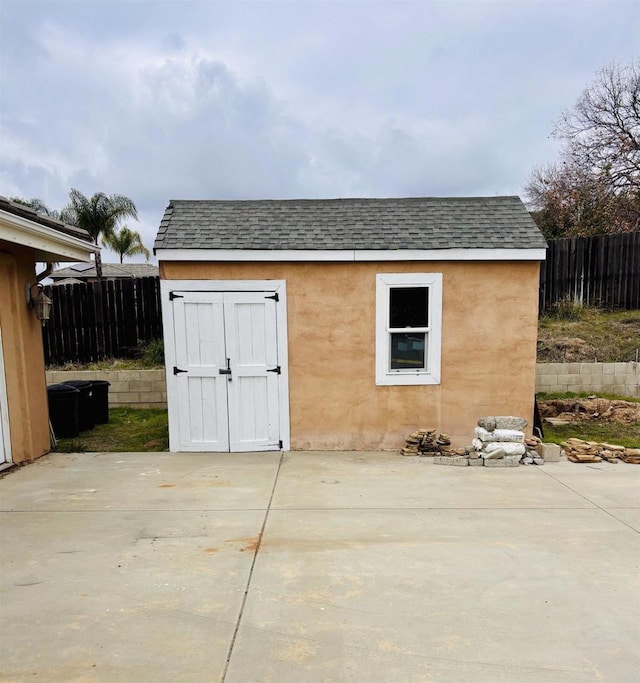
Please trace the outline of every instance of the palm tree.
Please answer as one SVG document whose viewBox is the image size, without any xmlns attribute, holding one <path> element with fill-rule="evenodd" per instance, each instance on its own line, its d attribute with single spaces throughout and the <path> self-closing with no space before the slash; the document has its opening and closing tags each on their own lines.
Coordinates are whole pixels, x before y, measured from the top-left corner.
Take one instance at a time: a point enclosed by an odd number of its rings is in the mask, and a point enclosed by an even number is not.
<svg viewBox="0 0 640 683">
<path fill-rule="evenodd" d="M 124 257 L 132 257 L 136 255 L 144 255 L 147 261 L 151 255 L 149 251 L 142 242 L 140 234 L 136 231 L 130 230 L 125 224 L 118 232 L 114 231 L 109 234 L 103 236 L 102 241 L 103 245 L 115 252 L 119 254 L 121 265 L 123 262 Z"/>
<path fill-rule="evenodd" d="M 109 196 L 101 192 L 94 194 L 90 199 L 75 189 L 71 189 L 69 194 L 70 198 L 70 204 L 63 208 L 60 215 L 61 220 L 70 223 L 87 231 L 97 246 L 99 238 L 106 239 L 116 230 L 118 221 L 127 218 L 138 219 L 136 206 L 131 199 L 123 195 L 114 194 Z M 102 264 L 99 250 L 96 250 L 95 256 L 96 274 L 98 283 L 102 284 Z"/>
<path fill-rule="evenodd" d="M 38 214 L 55 219 L 59 219 L 59 211 L 51 209 L 39 198 L 35 197 L 28 200 L 18 197 L 12 197 L 11 201 L 28 207 L 34 210 Z"/>
</svg>

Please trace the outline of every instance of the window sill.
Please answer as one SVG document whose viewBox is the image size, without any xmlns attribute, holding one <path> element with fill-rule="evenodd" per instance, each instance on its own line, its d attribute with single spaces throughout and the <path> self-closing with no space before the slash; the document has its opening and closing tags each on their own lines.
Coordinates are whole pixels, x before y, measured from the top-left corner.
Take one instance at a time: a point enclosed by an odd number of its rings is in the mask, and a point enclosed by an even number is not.
<svg viewBox="0 0 640 683">
<path fill-rule="evenodd" d="M 387 373 L 389 374 L 379 375 L 376 378 L 376 386 L 399 386 L 422 385 L 440 385 L 440 378 L 429 373 Z"/>
</svg>

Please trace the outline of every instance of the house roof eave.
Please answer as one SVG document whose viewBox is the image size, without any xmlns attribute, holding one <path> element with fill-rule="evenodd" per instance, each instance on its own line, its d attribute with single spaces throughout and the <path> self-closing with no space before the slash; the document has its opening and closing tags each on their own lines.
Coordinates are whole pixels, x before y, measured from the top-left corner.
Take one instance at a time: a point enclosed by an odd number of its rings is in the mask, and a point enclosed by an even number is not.
<svg viewBox="0 0 640 683">
<path fill-rule="evenodd" d="M 218 262 L 352 262 L 399 261 L 544 261 L 546 257 L 546 248 L 472 248 L 385 250 L 267 250 L 235 249 L 230 250 L 218 249 L 172 249 L 156 248 L 155 253 L 159 261 Z"/>
<path fill-rule="evenodd" d="M 91 255 L 96 252 L 98 248 L 88 241 L 47 226 L 11 212 L 0 208 L 0 239 L 12 243 L 31 248 L 34 250 L 36 260 L 43 261 L 71 262 L 76 261 L 89 261 Z"/>
</svg>

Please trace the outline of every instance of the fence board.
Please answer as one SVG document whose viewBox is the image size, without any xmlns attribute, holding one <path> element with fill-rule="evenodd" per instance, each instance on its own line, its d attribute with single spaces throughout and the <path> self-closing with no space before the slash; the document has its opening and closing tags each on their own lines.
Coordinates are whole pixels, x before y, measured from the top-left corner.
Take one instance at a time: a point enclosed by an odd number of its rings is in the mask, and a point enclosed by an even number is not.
<svg viewBox="0 0 640 683">
<path fill-rule="evenodd" d="M 53 302 L 51 319 L 42 330 L 46 364 L 62 364 L 66 362 L 91 362 L 109 357 L 131 357 L 140 343 L 162 336 L 159 277 L 150 277 L 104 282 L 101 288 L 91 283 L 67 285 L 49 285 L 44 289 Z"/>
<path fill-rule="evenodd" d="M 560 301 L 567 299 L 587 305 L 593 305 L 611 309 L 640 309 L 640 232 L 571 238 L 550 241 L 546 261 L 541 267 L 539 305 L 541 313 Z"/>
</svg>

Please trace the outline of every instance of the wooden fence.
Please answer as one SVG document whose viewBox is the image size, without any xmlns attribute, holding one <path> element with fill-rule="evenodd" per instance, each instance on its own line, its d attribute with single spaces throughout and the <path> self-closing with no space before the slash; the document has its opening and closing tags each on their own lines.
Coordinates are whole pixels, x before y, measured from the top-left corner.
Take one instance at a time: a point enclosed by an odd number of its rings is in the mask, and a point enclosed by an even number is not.
<svg viewBox="0 0 640 683">
<path fill-rule="evenodd" d="M 97 284 L 88 283 L 47 286 L 44 291 L 54 300 L 50 321 L 42 329 L 46 364 L 61 364 L 67 362 L 91 362 L 108 357 L 133 357 L 140 342 L 162 337 L 162 326 L 159 277 L 146 277 L 140 278 L 103 282 L 101 289 Z"/>
<path fill-rule="evenodd" d="M 541 265 L 539 303 L 540 312 L 547 310 L 562 299 L 609 309 L 640 309 L 640 232 L 633 232 L 580 238 L 569 238 L 550 241 L 546 259 Z"/>
</svg>

